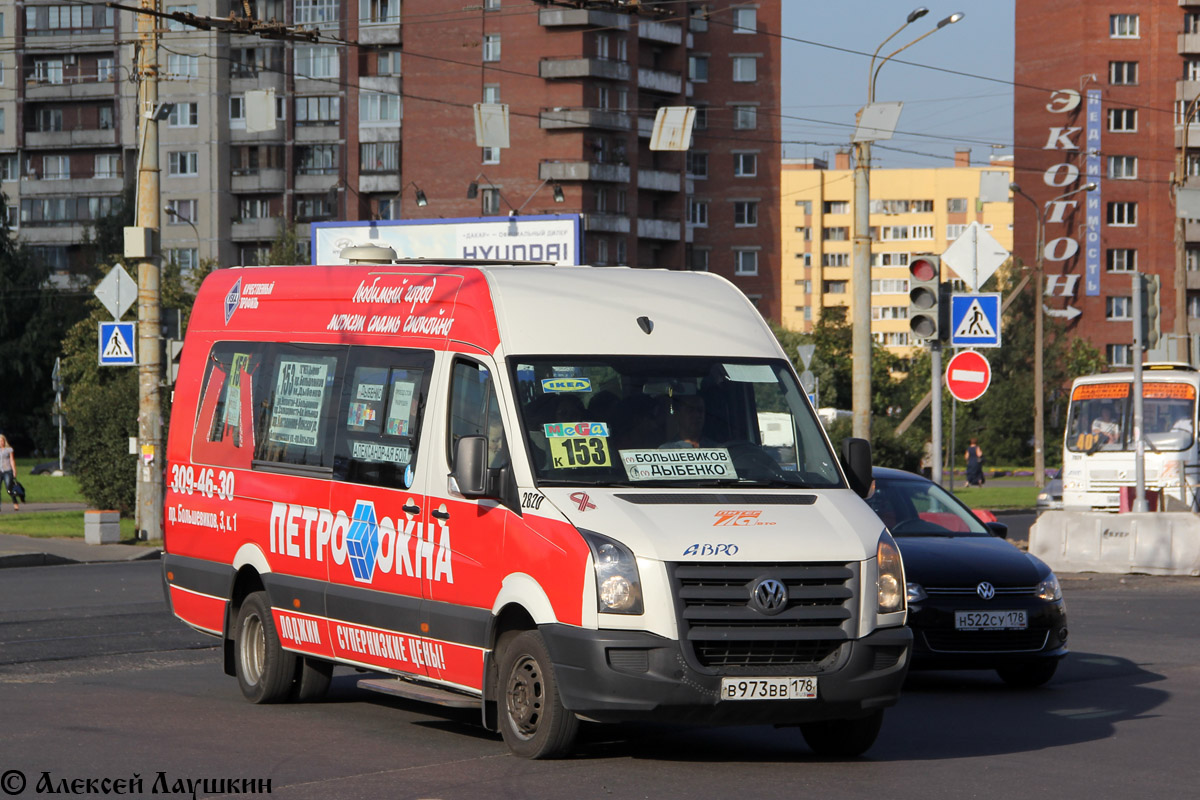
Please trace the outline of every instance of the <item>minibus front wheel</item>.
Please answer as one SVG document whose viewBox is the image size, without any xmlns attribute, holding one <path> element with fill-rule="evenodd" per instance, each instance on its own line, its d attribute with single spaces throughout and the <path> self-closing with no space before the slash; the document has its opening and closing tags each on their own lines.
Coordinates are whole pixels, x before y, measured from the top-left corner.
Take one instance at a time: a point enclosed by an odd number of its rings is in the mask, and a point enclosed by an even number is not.
<svg viewBox="0 0 1200 800">
<path fill-rule="evenodd" d="M 562 705 L 555 674 L 542 634 L 536 630 L 507 632 L 502 638 L 497 649 L 500 655 L 498 708 L 503 739 L 513 753 L 522 757 L 536 759 L 556 758 L 568 754 L 573 746 L 580 725 L 577 717 Z"/>
<path fill-rule="evenodd" d="M 250 593 L 244 600 L 238 612 L 235 637 L 235 668 L 240 688 L 247 699 L 255 703 L 276 703 L 287 699 L 291 691 L 297 668 L 296 656 L 282 649 L 271 611 L 266 591 Z"/>
</svg>

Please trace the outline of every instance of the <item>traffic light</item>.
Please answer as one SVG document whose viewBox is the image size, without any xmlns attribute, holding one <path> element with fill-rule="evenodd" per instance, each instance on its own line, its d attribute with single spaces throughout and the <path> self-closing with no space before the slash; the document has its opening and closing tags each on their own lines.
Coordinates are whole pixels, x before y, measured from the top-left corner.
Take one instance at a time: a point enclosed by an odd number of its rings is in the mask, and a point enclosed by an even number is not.
<svg viewBox="0 0 1200 800">
<path fill-rule="evenodd" d="M 911 331 L 917 338 L 931 341 L 945 338 L 949 331 L 944 331 L 941 318 L 943 313 L 942 302 L 940 257 L 932 255 L 920 255 L 909 262 L 909 298 L 908 315 Z"/>
<path fill-rule="evenodd" d="M 1158 346 L 1161 336 L 1161 303 L 1160 296 L 1161 280 L 1160 276 L 1139 275 L 1142 284 L 1141 337 L 1143 349 L 1154 349 Z"/>
</svg>

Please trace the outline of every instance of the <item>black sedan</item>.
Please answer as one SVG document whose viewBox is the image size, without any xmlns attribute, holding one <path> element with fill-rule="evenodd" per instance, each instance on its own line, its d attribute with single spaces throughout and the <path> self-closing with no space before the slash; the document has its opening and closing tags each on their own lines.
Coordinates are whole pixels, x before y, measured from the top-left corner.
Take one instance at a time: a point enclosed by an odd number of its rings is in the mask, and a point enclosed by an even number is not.
<svg viewBox="0 0 1200 800">
<path fill-rule="evenodd" d="M 1004 540 L 1008 527 L 998 522 L 983 523 L 962 502 L 936 484 L 916 474 L 892 469 L 874 468 L 874 491 L 867 500 L 895 538 L 902 556 L 907 584 L 909 609 L 908 623 L 914 632 L 912 669 L 994 669 L 1007 684 L 1019 687 L 1037 687 L 1052 679 L 1060 659 L 1066 655 L 1067 621 L 1059 582 L 1048 565 Z"/>
</svg>

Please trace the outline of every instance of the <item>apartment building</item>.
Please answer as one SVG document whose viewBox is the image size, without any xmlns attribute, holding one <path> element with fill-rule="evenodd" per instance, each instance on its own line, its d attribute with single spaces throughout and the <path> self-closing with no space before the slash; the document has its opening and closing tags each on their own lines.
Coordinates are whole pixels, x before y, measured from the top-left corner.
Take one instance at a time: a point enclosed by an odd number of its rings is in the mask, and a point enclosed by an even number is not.
<svg viewBox="0 0 1200 800">
<path fill-rule="evenodd" d="M 585 262 L 713 271 L 731 278 L 769 317 L 778 319 L 779 1 L 549 4 L 532 0 L 487 0 L 465 7 L 427 0 L 256 0 L 248 5 L 253 17 L 316 33 L 316 40 L 267 38 L 162 19 L 159 59 L 162 254 L 187 268 L 209 257 L 223 264 L 257 264 L 285 222 L 307 243 L 310 223 L 333 220 L 455 218 L 548 212 L 583 214 Z M 87 226 L 108 212 L 137 177 L 135 14 L 101 7 L 39 0 L 0 0 L 0 34 L 15 45 L 0 56 L 0 131 L 0 179 L 20 235 L 59 271 L 77 270 L 95 257 L 84 244 Z M 687 153 L 648 149 L 657 108 L 682 104 L 697 107 L 693 146 Z M 482 149 L 475 142 L 474 104 L 483 102 L 509 105 L 510 147 Z M 246 14 L 243 0 L 164 1 L 161 10 L 221 18 Z"/>
<path fill-rule="evenodd" d="M 1175 210 L 1171 186 L 1181 157 L 1187 189 L 1200 188 L 1200 120 L 1195 112 L 1200 91 L 1200 3 L 1181 0 L 1069 1 L 1051 4 L 1018 0 L 1016 7 L 1014 130 L 1017 180 L 1032 202 L 1016 200 L 1016 242 L 1020 251 L 1034 250 L 1039 217 L 1044 217 L 1046 280 L 1043 300 L 1053 310 L 1079 310 L 1068 330 L 1097 346 L 1113 367 L 1131 366 L 1135 356 L 1132 345 L 1132 272 L 1160 276 L 1162 333 L 1173 334 L 1179 319 L 1190 338 L 1200 333 L 1200 222 L 1189 218 L 1184 227 L 1184 281 L 1176 278 Z M 1183 319 L 1176 313 L 1176 299 L 1185 301 Z M 1168 337 L 1170 358 L 1176 357 L 1174 337 Z M 1089 181 L 1098 184 L 1095 190 L 1082 191 Z"/>
<path fill-rule="evenodd" d="M 979 222 L 1002 246 L 1012 250 L 1013 212 L 1012 203 L 979 202 L 980 173 L 1001 171 L 1011 180 L 1011 160 L 998 158 L 985 166 L 972 166 L 968 149 L 956 152 L 952 166 L 923 168 L 876 168 L 870 172 L 871 280 L 871 329 L 874 340 L 904 356 L 918 343 L 910 335 L 908 317 L 908 264 L 916 254 L 942 254 L 974 220 Z M 783 326 L 793 330 L 810 331 L 825 306 L 849 306 L 848 319 L 860 312 L 853 308 L 851 278 L 853 259 L 854 183 L 849 154 L 840 151 L 831 170 L 823 159 L 784 159 L 782 169 L 781 194 L 782 279 L 780 289 Z M 943 280 L 956 280 L 954 272 L 943 263 Z"/>
</svg>

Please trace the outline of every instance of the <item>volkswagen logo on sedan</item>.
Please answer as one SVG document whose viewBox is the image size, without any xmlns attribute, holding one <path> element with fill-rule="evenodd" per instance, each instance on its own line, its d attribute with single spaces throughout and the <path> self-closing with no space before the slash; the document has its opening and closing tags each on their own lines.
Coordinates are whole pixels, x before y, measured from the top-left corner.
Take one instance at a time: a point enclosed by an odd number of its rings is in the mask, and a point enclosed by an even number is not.
<svg viewBox="0 0 1200 800">
<path fill-rule="evenodd" d="M 990 583 L 985 581 L 978 584 L 976 588 L 977 593 L 983 600 L 990 600 L 994 598 L 995 594 L 995 587 Z"/>
<path fill-rule="evenodd" d="M 755 607 L 761 612 L 768 615 L 778 614 L 787 606 L 787 593 L 786 586 L 779 580 L 772 578 L 766 578 L 759 581 L 752 589 L 752 600 Z"/>
</svg>

